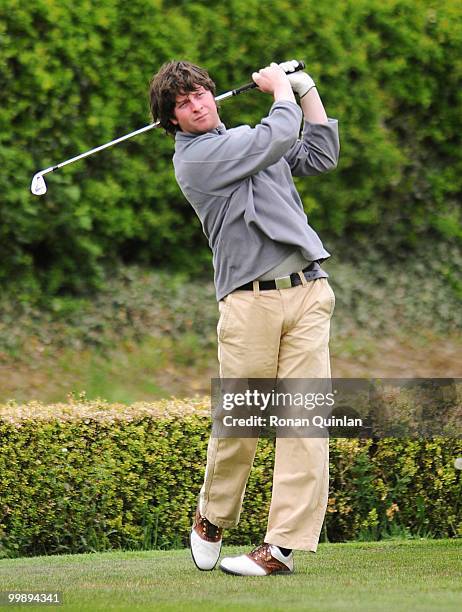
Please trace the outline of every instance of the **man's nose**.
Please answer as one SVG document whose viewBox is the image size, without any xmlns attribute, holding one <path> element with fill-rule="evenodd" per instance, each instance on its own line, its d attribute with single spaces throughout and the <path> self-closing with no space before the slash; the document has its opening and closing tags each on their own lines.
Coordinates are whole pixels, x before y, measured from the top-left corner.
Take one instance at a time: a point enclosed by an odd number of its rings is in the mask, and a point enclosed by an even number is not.
<svg viewBox="0 0 462 612">
<path fill-rule="evenodd" d="M 199 99 L 192 99 L 191 102 L 193 110 L 200 110 L 202 107 L 202 101 Z"/>
</svg>

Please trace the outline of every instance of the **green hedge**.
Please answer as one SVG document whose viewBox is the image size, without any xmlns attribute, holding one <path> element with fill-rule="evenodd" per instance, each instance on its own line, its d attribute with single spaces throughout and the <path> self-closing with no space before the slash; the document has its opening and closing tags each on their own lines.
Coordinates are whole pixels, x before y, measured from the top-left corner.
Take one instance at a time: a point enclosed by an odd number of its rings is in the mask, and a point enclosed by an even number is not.
<svg viewBox="0 0 462 612">
<path fill-rule="evenodd" d="M 122 261 L 199 269 L 211 259 L 198 221 L 176 186 L 171 165 L 172 141 L 162 134 L 150 132 L 48 176 L 49 193 L 41 199 L 30 194 L 29 187 L 33 173 L 148 123 L 147 87 L 150 77 L 166 59 L 187 57 L 208 67 L 221 92 L 248 81 L 253 70 L 275 59 L 302 58 L 315 78 L 330 115 L 340 119 L 342 149 L 339 169 L 320 180 L 298 180 L 304 203 L 328 248 L 349 246 L 362 257 L 372 243 L 394 258 L 420 246 L 426 259 L 434 256 L 434 242 L 461 244 L 460 210 L 462 155 L 459 124 L 461 101 L 462 4 L 457 0 L 435 3 L 430 0 L 347 0 L 325 3 L 308 0 L 272 0 L 227 0 L 218 3 L 145 0 L 92 2 L 88 0 L 11 0 L 0 9 L 0 281 L 44 288 L 49 292 L 81 291 L 98 285 L 107 267 Z M 256 123 L 269 109 L 269 97 L 254 92 L 223 104 L 223 118 L 227 124 Z"/>
<path fill-rule="evenodd" d="M 162 401 L 154 405 L 136 404 L 130 407 L 78 400 L 65 405 L 43 406 L 37 403 L 20 406 L 13 404 L 0 406 L 0 557 L 82 552 L 117 548 L 138 549 L 181 547 L 186 544 L 198 492 L 203 478 L 209 423 L 207 400 Z M 454 537 L 462 535 L 461 484 L 459 473 L 454 470 L 454 457 L 462 454 L 462 440 L 383 440 L 379 442 L 338 439 L 331 441 L 331 482 L 327 518 L 322 538 L 334 541 L 402 536 Z M 256 459 L 249 481 L 241 521 L 237 529 L 228 531 L 225 538 L 228 543 L 257 543 L 264 536 L 271 492 L 273 443 L 266 439 L 260 441 Z"/>
</svg>

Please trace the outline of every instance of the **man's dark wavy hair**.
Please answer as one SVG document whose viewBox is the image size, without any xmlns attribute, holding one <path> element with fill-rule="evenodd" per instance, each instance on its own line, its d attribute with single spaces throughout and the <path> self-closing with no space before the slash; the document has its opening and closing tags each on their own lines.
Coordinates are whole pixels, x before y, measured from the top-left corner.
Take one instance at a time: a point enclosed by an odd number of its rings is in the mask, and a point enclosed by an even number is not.
<svg viewBox="0 0 462 612">
<path fill-rule="evenodd" d="M 151 114 L 154 121 L 160 121 L 161 126 L 165 129 L 167 133 L 173 135 L 180 129 L 178 125 L 175 125 L 170 121 L 174 114 L 176 99 L 178 95 L 190 93 L 201 86 L 210 91 L 215 97 L 216 86 L 206 70 L 196 65 L 186 61 L 177 61 L 173 60 L 164 64 L 151 80 L 149 89 Z"/>
</svg>

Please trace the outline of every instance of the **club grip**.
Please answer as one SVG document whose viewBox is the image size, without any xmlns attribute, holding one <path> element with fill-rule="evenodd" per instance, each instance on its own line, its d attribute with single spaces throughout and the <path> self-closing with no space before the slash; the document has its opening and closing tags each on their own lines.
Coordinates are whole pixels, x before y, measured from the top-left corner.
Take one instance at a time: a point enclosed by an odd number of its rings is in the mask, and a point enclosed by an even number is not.
<svg viewBox="0 0 462 612">
<path fill-rule="evenodd" d="M 305 68 L 305 64 L 304 61 L 300 60 L 295 68 L 289 72 L 286 72 L 286 74 L 291 74 L 289 73 L 300 71 L 304 69 Z"/>
<path fill-rule="evenodd" d="M 236 89 L 232 91 L 232 95 L 234 96 L 242 93 L 249 90 L 257 87 L 257 84 L 255 82 L 251 82 Z M 293 70 L 286 72 L 286 74 L 290 74 L 304 69 L 305 68 L 305 64 L 304 62 L 300 60 Z"/>
</svg>

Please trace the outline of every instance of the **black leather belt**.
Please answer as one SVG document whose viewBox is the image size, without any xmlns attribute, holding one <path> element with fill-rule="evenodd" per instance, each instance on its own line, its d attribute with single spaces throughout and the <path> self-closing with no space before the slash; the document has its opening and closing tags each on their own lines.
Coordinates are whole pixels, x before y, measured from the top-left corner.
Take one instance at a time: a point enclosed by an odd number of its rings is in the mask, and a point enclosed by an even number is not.
<svg viewBox="0 0 462 612">
<path fill-rule="evenodd" d="M 299 274 L 296 272 L 287 276 L 273 280 L 268 280 L 258 281 L 260 290 L 267 290 L 282 289 L 297 286 L 302 284 Z M 251 281 L 235 289 L 235 291 L 246 290 L 253 290 L 253 281 Z M 314 268 L 317 261 L 315 261 L 301 271 L 304 273 L 311 272 Z"/>
</svg>

